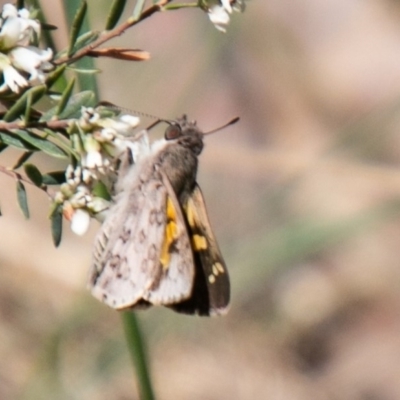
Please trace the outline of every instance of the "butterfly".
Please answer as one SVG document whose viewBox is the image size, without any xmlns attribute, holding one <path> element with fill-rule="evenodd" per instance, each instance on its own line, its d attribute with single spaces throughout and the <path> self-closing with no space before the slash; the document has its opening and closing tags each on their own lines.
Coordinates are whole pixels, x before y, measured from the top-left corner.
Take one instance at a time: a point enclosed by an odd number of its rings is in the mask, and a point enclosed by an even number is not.
<svg viewBox="0 0 400 400">
<path fill-rule="evenodd" d="M 119 310 L 146 308 L 152 305 L 162 305 L 181 313 L 209 316 L 226 314 L 230 299 L 230 286 L 228 272 L 210 224 L 202 193 L 196 181 L 198 158 L 203 148 L 204 133 L 192 122 L 185 116 L 169 123 L 163 139 L 143 146 L 137 154 L 128 154 L 121 163 L 114 202 L 95 240 L 88 285 L 94 297 L 111 307 Z M 238 117 L 224 126 L 237 122 Z"/>
</svg>

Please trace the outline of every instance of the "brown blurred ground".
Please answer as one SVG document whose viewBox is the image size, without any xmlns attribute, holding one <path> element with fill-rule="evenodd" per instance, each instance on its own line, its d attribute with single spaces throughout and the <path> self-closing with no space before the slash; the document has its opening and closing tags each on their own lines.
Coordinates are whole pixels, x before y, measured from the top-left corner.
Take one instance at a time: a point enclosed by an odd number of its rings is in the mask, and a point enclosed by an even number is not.
<svg viewBox="0 0 400 400">
<path fill-rule="evenodd" d="M 111 44 L 150 50 L 153 59 L 148 63 L 100 62 L 102 98 L 126 107 L 170 118 L 186 112 L 207 131 L 239 114 L 242 122 L 207 139 L 207 145 L 201 160 L 199 180 L 206 197 L 211 219 L 231 273 L 234 301 L 227 317 L 209 320 L 182 316 L 159 308 L 140 314 L 148 344 L 158 399 L 267 399 L 391 400 L 400 398 L 400 170 L 400 4 L 393 0 L 328 0 L 322 1 L 252 0 L 244 14 L 235 16 L 226 36 L 216 31 L 201 12 L 192 10 L 158 15 Z M 26 223 L 15 205 L 14 182 L 0 175 L 2 217 L 0 221 L 0 399 L 136 399 L 136 389 L 117 313 L 96 302 L 84 289 L 95 225 L 84 239 L 73 237 L 65 226 L 65 237 L 59 249 L 53 249 L 47 219 L 47 201 L 42 194 L 30 189 L 31 220 Z M 101 9 L 107 9 L 107 1 L 88 1 L 93 25 L 101 28 Z M 1 165 L 12 165 L 17 153 L 1 153 Z M 50 171 L 57 168 L 42 157 L 37 163 Z M 50 23 L 59 23 L 56 7 L 48 17 Z M 58 39 L 65 44 L 62 28 Z"/>
</svg>

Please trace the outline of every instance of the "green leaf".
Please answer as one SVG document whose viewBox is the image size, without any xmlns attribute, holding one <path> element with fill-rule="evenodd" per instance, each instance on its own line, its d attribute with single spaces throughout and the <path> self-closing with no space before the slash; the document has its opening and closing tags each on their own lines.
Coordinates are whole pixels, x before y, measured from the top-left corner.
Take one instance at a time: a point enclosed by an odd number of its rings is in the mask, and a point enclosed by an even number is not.
<svg viewBox="0 0 400 400">
<path fill-rule="evenodd" d="M 145 4 L 145 0 L 137 0 L 132 16 L 133 20 L 135 21 L 139 19 L 140 17 Z"/>
<path fill-rule="evenodd" d="M 23 184 L 19 179 L 17 182 L 17 195 L 18 203 L 22 212 L 26 219 L 29 219 L 30 216 L 29 211 L 27 199 L 27 196 L 25 188 Z"/>
<path fill-rule="evenodd" d="M 64 91 L 57 107 L 56 114 L 57 116 L 61 114 L 64 110 L 67 104 L 70 99 L 75 83 L 75 79 L 73 78 L 69 83 Z"/>
<path fill-rule="evenodd" d="M 30 18 L 38 19 L 41 23 L 42 27 L 47 25 L 45 16 L 42 10 L 41 4 L 39 3 L 43 3 L 43 1 L 37 0 L 29 0 L 29 6 L 30 10 L 34 11 L 36 15 L 34 18 L 31 14 Z M 51 33 L 47 30 L 47 29 L 43 28 L 40 36 L 41 42 L 44 48 L 51 48 L 55 51 L 57 47 Z"/>
<path fill-rule="evenodd" d="M 58 29 L 58 27 L 54 25 L 43 22 L 40 22 L 40 24 L 42 31 L 53 31 Z"/>
<path fill-rule="evenodd" d="M 58 247 L 61 241 L 62 235 L 62 228 L 63 218 L 62 209 L 62 205 L 58 204 L 56 204 L 50 215 L 51 223 L 51 230 L 53 241 L 55 247 Z"/>
<path fill-rule="evenodd" d="M 8 147 L 8 145 L 4 143 L 0 140 L 0 153 Z"/>
<path fill-rule="evenodd" d="M 62 77 L 65 70 L 67 66 L 67 64 L 62 64 L 53 71 L 47 75 L 47 77 L 45 83 L 48 88 L 49 88 L 61 77 Z"/>
<path fill-rule="evenodd" d="M 99 197 L 104 199 L 110 201 L 112 198 L 105 184 L 101 181 L 97 181 L 94 185 L 93 188 L 92 193 L 95 197 Z"/>
<path fill-rule="evenodd" d="M 65 171 L 53 171 L 42 175 L 43 180 L 43 184 L 48 185 L 60 185 L 66 181 L 65 175 Z"/>
<path fill-rule="evenodd" d="M 24 166 L 24 170 L 29 179 L 38 187 L 41 187 L 43 182 L 42 174 L 36 166 L 32 164 L 25 164 Z"/>
<path fill-rule="evenodd" d="M 74 49 L 75 44 L 83 24 L 87 9 L 87 5 L 86 1 L 82 1 L 81 5 L 75 15 L 72 25 L 69 44 L 68 51 L 67 53 L 68 57 L 72 56 Z"/>
<path fill-rule="evenodd" d="M 98 74 L 102 71 L 99 69 L 90 69 L 74 68 L 70 67 L 69 69 L 70 69 L 79 74 L 89 74 L 93 75 Z"/>
<path fill-rule="evenodd" d="M 10 122 L 15 120 L 22 115 L 25 111 L 29 102 L 29 98 L 31 98 L 31 104 L 33 104 L 37 101 L 46 93 L 47 88 L 45 85 L 41 85 L 32 88 L 26 91 L 18 100 L 7 112 L 2 119 L 6 122 Z"/>
<path fill-rule="evenodd" d="M 66 106 L 59 116 L 58 114 L 58 119 L 62 119 L 79 118 L 81 115 L 81 106 L 90 107 L 95 106 L 95 94 L 91 91 L 84 91 L 74 95 L 70 97 L 68 102 Z M 43 114 L 40 120 L 42 122 L 51 121 L 57 114 L 58 106 L 57 106 L 50 109 Z"/>
<path fill-rule="evenodd" d="M 94 92 L 96 100 L 97 102 L 98 96 L 98 91 L 96 79 L 93 75 L 78 75 L 79 90 L 90 90 Z M 79 6 L 79 0 L 69 0 L 62 2 L 66 17 L 68 26 L 72 26 L 75 11 Z M 95 69 L 94 60 L 90 57 L 85 57 L 80 59 L 75 63 L 78 68 L 87 69 Z M 86 33 L 91 31 L 89 23 L 87 18 L 85 18 L 83 23 L 82 28 Z"/>
<path fill-rule="evenodd" d="M 77 51 L 95 41 L 99 36 L 99 32 L 90 31 L 85 33 L 80 36 L 79 37 L 75 43 L 73 50 L 73 53 L 77 52 Z"/>
<path fill-rule="evenodd" d="M 25 124 L 27 124 L 29 121 L 31 111 L 32 103 L 32 94 L 30 93 L 28 93 L 26 103 L 26 105 L 24 119 Z"/>
<path fill-rule="evenodd" d="M 110 12 L 108 16 L 105 28 L 105 30 L 109 30 L 113 29 L 118 22 L 124 10 L 126 4 L 126 0 L 114 0 L 111 7 Z"/>
<path fill-rule="evenodd" d="M 60 119 L 77 118 L 81 116 L 81 106 L 87 107 L 91 107 L 95 105 L 95 94 L 91 91 L 83 91 L 72 96 L 69 101 L 66 107 L 59 117 Z"/>
<path fill-rule="evenodd" d="M 16 137 L 14 133 L 8 132 L 0 132 L 0 138 L 1 140 L 5 145 L 14 147 L 18 149 L 29 150 L 36 150 L 35 147 L 23 140 L 21 140 L 17 137 Z"/>
<path fill-rule="evenodd" d="M 15 133 L 18 137 L 29 143 L 37 149 L 42 151 L 47 154 L 54 157 L 59 158 L 65 159 L 67 156 L 65 152 L 58 146 L 52 142 L 45 138 L 42 138 L 27 131 L 21 130 L 16 130 Z"/>
<path fill-rule="evenodd" d="M 53 117 L 55 117 L 57 110 L 58 106 L 56 106 L 49 109 L 44 113 L 43 112 L 42 116 L 41 116 L 39 121 L 42 122 L 47 122 L 51 120 L 52 120 Z"/>
<path fill-rule="evenodd" d="M 11 168 L 14 170 L 15 170 L 21 167 L 34 153 L 33 151 L 27 151 L 23 153 L 17 161 L 16 164 Z"/>
</svg>

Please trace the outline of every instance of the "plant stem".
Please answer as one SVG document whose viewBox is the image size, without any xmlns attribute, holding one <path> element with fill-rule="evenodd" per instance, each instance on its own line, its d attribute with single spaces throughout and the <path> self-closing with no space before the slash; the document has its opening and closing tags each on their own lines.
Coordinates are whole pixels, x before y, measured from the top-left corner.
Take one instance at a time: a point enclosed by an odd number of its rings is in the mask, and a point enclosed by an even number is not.
<svg viewBox="0 0 400 400">
<path fill-rule="evenodd" d="M 123 312 L 122 317 L 125 335 L 128 347 L 136 372 L 140 396 L 140 400 L 155 400 L 154 392 L 152 386 L 149 372 L 146 347 L 136 315 L 132 312 Z"/>
<path fill-rule="evenodd" d="M 176 2 L 175 4 L 171 4 L 164 6 L 164 9 L 167 10 L 176 10 L 184 8 L 199 8 L 198 3 L 183 3 L 177 4 Z"/>
</svg>

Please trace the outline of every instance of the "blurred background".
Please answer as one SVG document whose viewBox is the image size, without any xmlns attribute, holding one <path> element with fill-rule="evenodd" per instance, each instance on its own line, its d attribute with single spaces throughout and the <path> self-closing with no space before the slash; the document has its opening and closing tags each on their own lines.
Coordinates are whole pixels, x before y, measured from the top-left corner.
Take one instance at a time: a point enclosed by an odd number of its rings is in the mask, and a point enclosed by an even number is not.
<svg viewBox="0 0 400 400">
<path fill-rule="evenodd" d="M 244 14 L 234 14 L 226 34 L 217 31 L 204 13 L 196 9 L 156 14 L 107 45 L 145 49 L 153 56 L 149 62 L 97 61 L 101 99 L 132 109 L 171 119 L 186 112 L 204 131 L 214 128 L 239 115 L 241 122 L 206 139 L 198 179 L 206 199 L 211 221 L 230 272 L 233 298 L 229 314 L 215 319 L 183 316 L 161 307 L 138 313 L 146 337 L 157 398 L 163 400 L 205 399 L 209 400 L 266 398 L 280 400 L 391 400 L 400 398 L 400 173 L 400 2 L 393 0 L 251 0 Z M 0 174 L 0 195 L 2 215 L 0 222 L 0 399 L 133 399 L 139 397 L 118 313 L 94 300 L 85 288 L 93 238 L 99 226 L 95 220 L 84 238 L 74 236 L 65 222 L 63 242 L 56 250 L 51 242 L 46 195 L 33 188 L 28 188 L 32 219 L 25 221 L 17 206 L 14 180 Z M 68 43 L 61 1 L 42 0 L 48 22 L 60 26 L 55 36 L 60 49 Z M 91 27 L 102 29 L 110 1 L 90 0 L 88 4 Z M 44 157 L 35 160 L 43 171 L 59 169 L 64 166 Z M 13 165 L 19 153 L 8 150 L 0 154 L 0 165 Z"/>
</svg>

